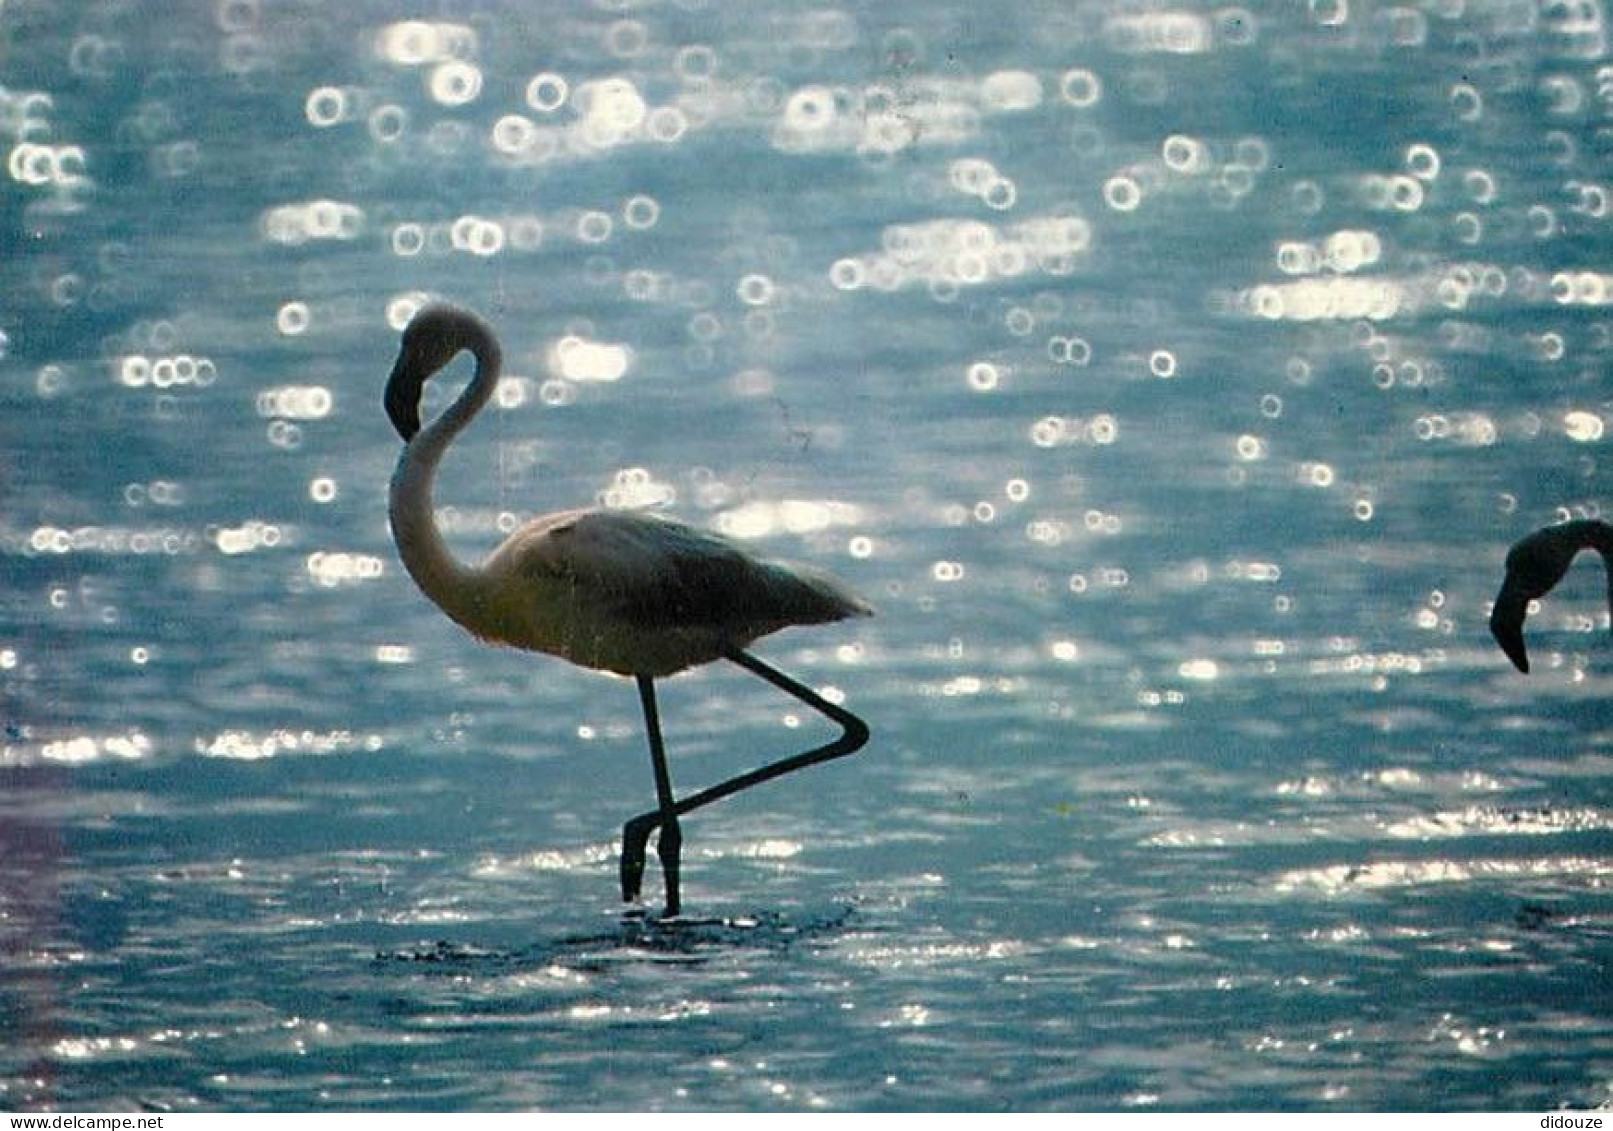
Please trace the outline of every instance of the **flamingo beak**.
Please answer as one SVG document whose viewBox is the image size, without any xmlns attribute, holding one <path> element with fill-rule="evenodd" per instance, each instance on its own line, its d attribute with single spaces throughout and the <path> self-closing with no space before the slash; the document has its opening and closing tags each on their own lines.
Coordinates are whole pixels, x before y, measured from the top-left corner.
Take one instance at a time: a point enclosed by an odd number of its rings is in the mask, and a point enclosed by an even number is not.
<svg viewBox="0 0 1613 1131">
<path fill-rule="evenodd" d="M 1530 670 L 1523 633 L 1526 612 L 1531 596 L 1514 573 L 1509 572 L 1496 599 L 1490 619 L 1490 628 L 1498 644 L 1519 671 L 1527 674 Z"/>
<path fill-rule="evenodd" d="M 407 351 L 400 354 L 387 383 L 383 403 L 388 416 L 403 441 L 407 444 L 420 430 L 419 404 L 425 378 L 419 371 L 418 366 L 411 364 Z"/>
</svg>

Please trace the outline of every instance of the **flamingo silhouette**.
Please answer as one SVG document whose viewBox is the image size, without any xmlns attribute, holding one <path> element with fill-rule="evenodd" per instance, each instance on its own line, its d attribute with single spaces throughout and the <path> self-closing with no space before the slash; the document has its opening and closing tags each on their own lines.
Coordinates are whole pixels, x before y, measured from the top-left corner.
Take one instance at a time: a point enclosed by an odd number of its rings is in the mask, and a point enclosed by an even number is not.
<svg viewBox="0 0 1613 1131">
<path fill-rule="evenodd" d="M 818 624 L 872 614 L 869 605 L 824 571 L 755 557 L 711 532 L 657 516 L 618 510 L 576 509 L 540 516 L 515 531 L 479 566 L 466 565 L 450 553 L 435 519 L 431 490 L 444 451 L 492 397 L 503 359 L 495 334 L 478 316 L 450 305 L 428 305 L 406 327 L 384 397 L 386 412 L 405 444 L 391 481 L 389 514 L 401 560 L 420 589 L 453 620 L 484 641 L 558 656 L 575 664 L 635 678 L 645 721 L 659 805 L 624 825 L 620 870 L 623 899 L 638 899 L 650 834 L 659 827 L 657 847 L 664 878 L 667 917 L 680 914 L 680 815 L 802 767 L 851 754 L 866 744 L 870 731 L 861 719 L 744 650 L 754 641 L 788 626 Z M 661 732 L 653 681 L 719 659 L 729 660 L 816 710 L 843 729 L 835 740 L 679 798 L 674 795 Z M 466 350 L 475 358 L 475 375 L 461 394 L 435 421 L 421 428 L 420 403 L 424 383 Z"/>
<path fill-rule="evenodd" d="M 1515 544 L 1506 556 L 1504 581 L 1494 604 L 1490 620 L 1491 631 L 1500 646 L 1520 672 L 1528 673 L 1530 669 L 1523 634 L 1524 623 L 1530 601 L 1545 595 L 1559 583 L 1580 551 L 1588 548 L 1600 552 L 1608 572 L 1609 615 L 1613 615 L 1613 527 L 1601 520 L 1587 519 L 1567 522 L 1536 531 Z"/>
</svg>

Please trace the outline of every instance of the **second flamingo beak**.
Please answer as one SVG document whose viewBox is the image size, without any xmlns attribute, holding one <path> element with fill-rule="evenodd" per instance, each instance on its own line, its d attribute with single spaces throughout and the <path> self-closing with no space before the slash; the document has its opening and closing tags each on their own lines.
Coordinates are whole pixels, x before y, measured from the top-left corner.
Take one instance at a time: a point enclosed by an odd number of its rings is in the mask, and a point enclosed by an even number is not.
<svg viewBox="0 0 1613 1131">
<path fill-rule="evenodd" d="M 1523 631 L 1530 595 L 1514 573 L 1509 572 L 1495 601 L 1490 620 L 1491 631 L 1498 644 L 1520 672 L 1526 673 L 1530 670 Z"/>
</svg>

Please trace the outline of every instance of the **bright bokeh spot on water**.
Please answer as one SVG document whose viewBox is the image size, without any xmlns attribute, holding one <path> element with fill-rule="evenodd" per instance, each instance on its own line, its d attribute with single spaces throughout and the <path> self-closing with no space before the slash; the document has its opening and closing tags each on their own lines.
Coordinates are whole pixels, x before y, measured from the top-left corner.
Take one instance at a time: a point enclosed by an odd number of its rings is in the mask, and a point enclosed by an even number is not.
<svg viewBox="0 0 1613 1131">
<path fill-rule="evenodd" d="M 551 372 L 570 381 L 587 382 L 615 382 L 625 375 L 631 362 L 632 353 L 625 345 L 592 341 L 575 335 L 569 335 L 556 342 L 550 352 L 549 367 Z"/>
<path fill-rule="evenodd" d="M 1579 410 L 1575 410 L 1564 414 L 1564 431 L 1569 439 L 1582 443 L 1590 443 L 1602 440 L 1604 433 L 1604 422 L 1597 413 Z"/>
<path fill-rule="evenodd" d="M 607 146 L 624 139 L 644 124 L 650 114 L 648 105 L 636 86 L 626 77 L 613 77 L 582 84 L 572 96 L 581 117 L 580 124 L 584 137 L 594 145 Z"/>
</svg>

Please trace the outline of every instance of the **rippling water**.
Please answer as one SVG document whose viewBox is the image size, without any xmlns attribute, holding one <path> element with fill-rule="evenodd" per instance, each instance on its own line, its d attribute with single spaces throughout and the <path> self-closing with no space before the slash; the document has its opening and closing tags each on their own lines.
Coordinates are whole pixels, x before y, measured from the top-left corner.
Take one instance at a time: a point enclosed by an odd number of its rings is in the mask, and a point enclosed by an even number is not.
<svg viewBox="0 0 1613 1131">
<path fill-rule="evenodd" d="M 164 6 L 8 0 L 0 8 L 0 295 L 0 705 L 0 1106 L 8 1108 L 1545 1108 L 1613 1103 L 1609 994 L 1613 655 L 1597 566 L 1583 562 L 1529 622 L 1536 674 L 1515 674 L 1485 630 L 1507 544 L 1541 524 L 1602 513 L 1613 325 L 1610 27 L 1600 2 L 1445 0 L 1430 3 L 796 5 L 431 3 L 412 21 L 398 6 L 229 0 Z M 687 825 L 685 922 L 624 916 L 614 899 L 618 827 L 654 798 L 632 686 L 465 638 L 415 591 L 391 550 L 384 491 L 398 445 L 377 402 L 402 323 L 430 296 L 476 307 L 500 329 L 512 376 L 444 469 L 442 521 L 467 556 L 536 512 L 586 502 L 671 509 L 774 553 L 830 567 L 877 603 L 876 620 L 780 635 L 758 650 L 870 719 L 867 751 L 702 811 Z M 815 741 L 818 724 L 735 668 L 695 671 L 662 685 L 676 779 L 686 790 Z"/>
</svg>

